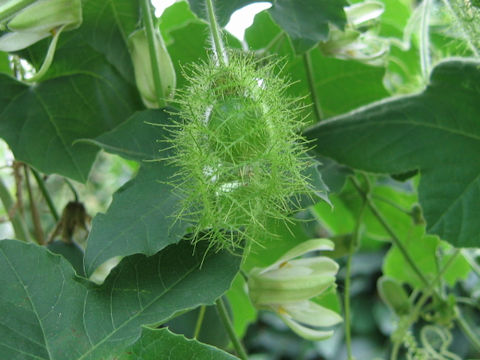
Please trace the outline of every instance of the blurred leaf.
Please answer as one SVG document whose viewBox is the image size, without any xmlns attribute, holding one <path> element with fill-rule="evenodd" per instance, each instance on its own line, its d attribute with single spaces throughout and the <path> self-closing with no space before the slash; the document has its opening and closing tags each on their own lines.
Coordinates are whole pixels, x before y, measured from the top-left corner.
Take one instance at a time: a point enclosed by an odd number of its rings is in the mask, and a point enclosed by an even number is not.
<svg viewBox="0 0 480 360">
<path fill-rule="evenodd" d="M 122 354 L 118 357 L 118 360 L 186 360 L 190 359 L 201 360 L 233 360 L 237 358 L 212 346 L 206 345 L 194 340 L 189 340 L 182 336 L 173 334 L 167 329 L 158 329 L 156 330 L 144 327 L 140 338 L 135 344 L 124 350 Z"/>
<path fill-rule="evenodd" d="M 419 199 L 423 209 L 428 231 L 437 235 L 456 246 L 477 246 L 480 242 L 480 224 L 477 220 L 480 215 L 480 205 L 476 200 L 480 195 L 480 163 L 475 159 L 480 150 L 480 131 L 478 98 L 480 94 L 480 63 L 473 61 L 451 60 L 438 64 L 433 71 L 430 84 L 424 92 L 416 95 L 396 98 L 374 104 L 356 111 L 319 124 L 307 130 L 305 134 L 309 139 L 314 140 L 314 152 L 325 156 L 329 156 L 342 163 L 357 169 L 379 173 L 400 173 L 419 168 L 422 175 L 419 187 Z"/>
<path fill-rule="evenodd" d="M 346 16 L 343 7 L 349 4 L 344 0 L 325 0 L 321 1 L 315 0 L 276 0 L 268 11 L 277 24 L 289 35 L 296 53 L 300 54 L 309 50 L 320 42 L 328 39 L 329 29 L 329 24 L 334 25 L 340 29 L 343 29 L 346 23 Z"/>
<path fill-rule="evenodd" d="M 85 254 L 85 268 L 88 275 L 92 274 L 96 268 L 109 259 L 118 256 L 123 256 L 140 253 L 150 256 L 169 245 L 178 242 L 184 235 L 188 225 L 175 217 L 175 213 L 178 209 L 179 196 L 171 183 L 171 177 L 175 172 L 175 168 L 162 162 L 143 165 L 136 177 L 128 182 L 114 194 L 112 203 L 105 214 L 100 213 L 95 216 L 92 223 L 92 228 L 87 241 L 87 246 Z"/>
<path fill-rule="evenodd" d="M 114 269 L 101 287 L 75 276 L 70 264 L 60 256 L 49 253 L 45 248 L 12 240 L 2 240 L 0 244 L 0 266 L 2 295 L 0 299 L 1 336 L 0 359 L 17 359 L 32 358 L 56 360 L 96 359 L 111 358 L 138 339 L 142 324 L 159 324 L 180 311 L 193 308 L 203 304 L 210 304 L 228 289 L 237 271 L 241 258 L 224 252 L 205 252 L 207 244 L 198 243 L 195 249 L 187 242 L 171 247 L 154 256 L 138 255 L 126 258 Z"/>
<path fill-rule="evenodd" d="M 438 237 L 424 234 L 424 228 L 420 226 L 412 228 L 409 236 L 401 239 L 409 254 L 415 261 L 418 267 L 429 280 L 433 280 L 438 273 L 439 269 L 447 262 L 451 254 L 444 256 L 439 260 L 438 252 L 439 242 Z M 389 251 L 384 259 L 383 272 L 386 275 L 417 288 L 423 288 L 425 285 L 411 268 L 397 247 L 393 246 Z M 461 254 L 448 269 L 442 278 L 452 287 L 459 279 L 465 279 L 470 271 L 470 268 Z"/>
</svg>

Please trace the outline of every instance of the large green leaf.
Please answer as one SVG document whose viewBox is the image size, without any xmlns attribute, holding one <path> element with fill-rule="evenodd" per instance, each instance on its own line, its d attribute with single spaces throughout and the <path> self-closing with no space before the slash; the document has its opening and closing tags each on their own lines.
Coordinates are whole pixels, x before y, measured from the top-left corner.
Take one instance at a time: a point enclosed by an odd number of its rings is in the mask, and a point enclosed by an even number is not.
<svg viewBox="0 0 480 360">
<path fill-rule="evenodd" d="M 289 36 L 295 49 L 296 53 L 300 54 L 309 50 L 320 42 L 328 39 L 329 29 L 330 24 L 334 25 L 343 30 L 346 23 L 346 16 L 343 7 L 349 4 L 344 0 L 276 0 L 271 9 L 268 10 L 277 24 L 284 29 Z"/>
<path fill-rule="evenodd" d="M 366 65 L 352 60 L 342 60 L 323 56 L 318 49 L 312 49 L 310 53 L 312 63 L 315 88 L 318 94 L 318 99 L 324 116 L 328 117 L 346 112 L 360 106 L 388 96 L 383 84 L 384 68 Z M 274 23 L 269 13 L 265 11 L 256 15 L 253 25 L 246 30 L 245 38 L 251 50 L 267 50 L 267 54 L 274 54 L 283 58 L 283 70 L 280 75 L 290 80 L 292 84 L 287 90 L 288 94 L 294 97 L 303 97 L 303 101 L 309 106 L 311 114 L 313 114 L 311 96 L 303 59 L 295 54 L 286 36 L 282 36 L 280 27 Z"/>
<path fill-rule="evenodd" d="M 18 160 L 26 162 L 43 172 L 60 174 L 82 182 L 86 181 L 91 166 L 96 157 L 97 149 L 85 144 L 71 145 L 77 138 L 93 138 L 109 130 L 127 118 L 140 104 L 136 90 L 126 83 L 115 70 L 101 62 L 95 62 L 91 58 L 92 62 L 92 71 L 80 71 L 48 80 L 34 86 L 28 86 L 6 75 L 0 74 L 0 135 L 9 145 Z"/>
<path fill-rule="evenodd" d="M 429 86 L 420 94 L 389 99 L 319 124 L 307 130 L 305 134 L 315 145 L 314 152 L 334 159 L 355 168 L 371 172 L 397 174 L 420 168 L 419 200 L 423 208 L 428 232 L 437 234 L 455 246 L 480 246 L 480 206 L 477 200 L 480 196 L 480 163 L 477 158 L 480 151 L 480 107 L 478 101 L 480 94 L 480 63 L 472 60 L 448 60 L 434 67 Z"/>
<path fill-rule="evenodd" d="M 136 113 L 129 119 L 110 132 L 106 133 L 95 139 L 87 141 L 103 148 L 107 151 L 143 163 L 136 177 L 121 188 L 114 194 L 112 203 L 105 214 L 97 214 L 93 221 L 87 244 L 85 256 L 85 268 L 89 275 L 102 263 L 115 256 L 123 256 L 139 253 L 151 255 L 157 252 L 169 244 L 175 243 L 182 238 L 188 225 L 180 220 L 176 221 L 175 214 L 178 209 L 180 198 L 172 185 L 175 169 L 164 160 L 158 160 L 167 156 L 164 150 L 169 146 L 163 141 L 168 134 L 166 129 L 162 126 L 170 122 L 170 115 L 162 110 L 146 110 Z M 152 163 L 143 161 L 155 159 Z"/>
<path fill-rule="evenodd" d="M 126 258 L 114 269 L 101 287 L 76 276 L 70 264 L 64 258 L 52 254 L 42 247 L 11 240 L 2 240 L 0 244 L 0 283 L 2 291 L 0 298 L 0 359 L 18 360 L 29 358 L 51 360 L 81 360 L 110 358 L 138 339 L 141 331 L 141 325 L 162 323 L 177 312 L 196 307 L 201 304 L 210 304 L 228 289 L 238 269 L 240 258 L 226 253 L 205 252 L 206 244 L 198 244 L 195 249 L 187 241 L 168 248 L 154 256 L 138 255 Z"/>
<path fill-rule="evenodd" d="M 233 360 L 237 358 L 212 346 L 206 345 L 194 340 L 190 340 L 180 335 L 176 335 L 172 333 L 167 329 L 160 329 L 156 330 L 148 328 L 143 328 L 141 337 L 135 344 L 125 350 L 117 360 L 211 360 Z"/>
<path fill-rule="evenodd" d="M 88 238 L 84 261 L 87 274 L 91 275 L 96 268 L 109 259 L 116 256 L 124 256 L 139 253 L 152 255 L 170 244 L 178 242 L 184 235 L 188 224 L 176 219 L 175 215 L 178 210 L 180 198 L 172 185 L 168 184 L 172 182 L 171 176 L 176 172 L 173 167 L 162 162 L 158 163 L 148 164 L 141 167 L 137 176 L 122 187 L 114 194 L 112 203 L 106 214 L 98 213 L 92 221 L 92 228 Z"/>
</svg>

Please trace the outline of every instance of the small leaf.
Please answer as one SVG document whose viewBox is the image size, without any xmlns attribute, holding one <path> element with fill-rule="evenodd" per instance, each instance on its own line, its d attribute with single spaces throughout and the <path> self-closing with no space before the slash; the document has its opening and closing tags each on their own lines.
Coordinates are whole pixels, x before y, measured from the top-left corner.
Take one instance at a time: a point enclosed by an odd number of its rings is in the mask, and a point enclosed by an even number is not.
<svg viewBox="0 0 480 360">
<path fill-rule="evenodd" d="M 393 310 L 396 315 L 400 316 L 410 314 L 412 305 L 405 290 L 401 284 L 394 279 L 384 276 L 378 279 L 377 286 L 378 290 L 381 297 L 384 302 Z"/>
<path fill-rule="evenodd" d="M 297 54 L 306 52 L 320 42 L 328 39 L 329 29 L 329 24 L 336 25 L 339 29 L 343 29 L 346 23 L 346 16 L 343 7 L 349 4 L 344 0 L 277 0 L 269 11 L 276 23 L 288 33 Z"/>
<path fill-rule="evenodd" d="M 248 5 L 260 1 L 258 0 L 230 0 L 226 1 L 218 0 L 212 0 L 213 5 L 216 18 L 220 26 L 225 26 L 228 22 L 232 13 L 241 8 Z M 208 17 L 206 8 L 206 4 L 205 0 L 188 0 L 191 10 L 199 17 L 207 21 L 208 21 Z"/>
</svg>

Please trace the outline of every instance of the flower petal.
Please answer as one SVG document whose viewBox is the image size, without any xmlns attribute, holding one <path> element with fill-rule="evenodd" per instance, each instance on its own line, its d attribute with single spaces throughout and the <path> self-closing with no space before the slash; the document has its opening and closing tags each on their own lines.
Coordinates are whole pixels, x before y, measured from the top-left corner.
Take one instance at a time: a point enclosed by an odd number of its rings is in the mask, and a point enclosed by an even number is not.
<svg viewBox="0 0 480 360">
<path fill-rule="evenodd" d="M 286 316 L 279 314 L 282 319 L 289 328 L 298 335 L 308 340 L 314 341 L 318 341 L 327 339 L 334 335 L 334 330 L 325 331 L 317 330 L 306 327 L 289 318 Z"/>
<path fill-rule="evenodd" d="M 298 257 L 312 251 L 326 250 L 330 251 L 334 249 L 334 243 L 327 239 L 312 239 L 299 244 L 287 252 L 281 257 L 273 264 L 263 270 L 265 272 L 278 267 L 284 262 L 288 261 L 296 257 Z"/>
<path fill-rule="evenodd" d="M 45 33 L 16 32 L 11 33 L 7 33 L 0 37 L 0 51 L 8 52 L 12 52 L 16 51 L 21 50 L 51 35 L 49 32 Z"/>
<path fill-rule="evenodd" d="M 333 311 L 315 303 L 312 301 L 304 301 L 295 303 L 282 305 L 281 307 L 289 316 L 295 320 L 307 325 L 316 326 L 322 326 L 327 327 L 335 325 L 343 321 L 343 319 L 340 315 Z"/>
<path fill-rule="evenodd" d="M 266 305 L 296 302 L 309 299 L 322 293 L 331 286 L 334 286 L 335 276 L 308 276 L 286 279 L 267 279 L 263 278 L 257 279 L 250 277 L 248 283 L 250 298 L 255 305 Z"/>
</svg>

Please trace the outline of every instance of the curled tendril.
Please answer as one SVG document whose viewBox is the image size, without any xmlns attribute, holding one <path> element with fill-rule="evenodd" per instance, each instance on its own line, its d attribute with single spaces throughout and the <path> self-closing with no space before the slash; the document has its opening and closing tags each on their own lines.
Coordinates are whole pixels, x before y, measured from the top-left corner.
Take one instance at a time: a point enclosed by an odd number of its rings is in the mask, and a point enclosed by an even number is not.
<svg viewBox="0 0 480 360">
<path fill-rule="evenodd" d="M 428 325 L 423 327 L 420 333 L 420 339 L 422 347 L 419 347 L 415 339 L 411 333 L 407 334 L 404 339 L 404 346 L 408 349 L 407 358 L 409 360 L 461 360 L 461 358 L 447 350 L 452 341 L 452 335 L 446 328 L 433 325 Z"/>
</svg>

